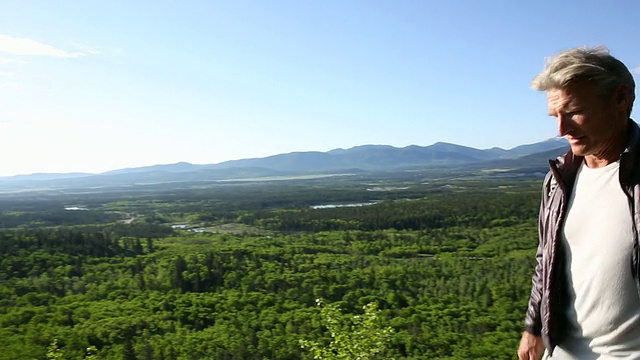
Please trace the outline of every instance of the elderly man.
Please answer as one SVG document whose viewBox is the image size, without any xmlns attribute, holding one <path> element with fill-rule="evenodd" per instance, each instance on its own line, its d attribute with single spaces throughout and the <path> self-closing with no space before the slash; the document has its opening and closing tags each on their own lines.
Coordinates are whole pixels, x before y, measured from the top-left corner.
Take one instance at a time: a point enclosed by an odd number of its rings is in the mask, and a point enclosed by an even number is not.
<svg viewBox="0 0 640 360">
<path fill-rule="evenodd" d="M 640 225 L 640 129 L 630 118 L 633 103 L 635 85 L 632 75 L 624 64 L 610 55 L 606 48 L 576 48 L 562 52 L 547 62 L 542 73 L 533 79 L 532 86 L 535 90 L 546 91 L 549 113 L 557 122 L 559 135 L 566 137 L 570 145 L 570 152 L 550 163 L 551 169 L 545 178 L 539 217 L 539 244 L 536 255 L 537 261 L 522 339 L 517 353 L 520 360 L 539 360 L 544 353 L 545 359 L 640 359 L 640 248 L 638 240 Z"/>
</svg>

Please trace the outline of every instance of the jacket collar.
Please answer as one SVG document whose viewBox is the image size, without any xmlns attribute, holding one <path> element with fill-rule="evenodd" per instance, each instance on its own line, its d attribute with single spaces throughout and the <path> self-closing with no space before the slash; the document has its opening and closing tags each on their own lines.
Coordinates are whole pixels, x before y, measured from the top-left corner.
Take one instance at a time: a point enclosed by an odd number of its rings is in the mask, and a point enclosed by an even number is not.
<svg viewBox="0 0 640 360">
<path fill-rule="evenodd" d="M 635 183 L 638 183 L 638 171 L 634 171 L 637 167 L 638 162 L 640 159 L 640 129 L 634 121 L 630 119 L 629 122 L 629 131 L 628 135 L 627 146 L 621 155 L 620 164 L 620 173 L 619 175 L 621 184 L 629 186 Z"/>
<path fill-rule="evenodd" d="M 637 153 L 640 148 L 640 129 L 637 123 L 631 119 L 629 119 L 629 129 L 627 142 L 627 146 L 623 153 L 630 152 Z"/>
</svg>

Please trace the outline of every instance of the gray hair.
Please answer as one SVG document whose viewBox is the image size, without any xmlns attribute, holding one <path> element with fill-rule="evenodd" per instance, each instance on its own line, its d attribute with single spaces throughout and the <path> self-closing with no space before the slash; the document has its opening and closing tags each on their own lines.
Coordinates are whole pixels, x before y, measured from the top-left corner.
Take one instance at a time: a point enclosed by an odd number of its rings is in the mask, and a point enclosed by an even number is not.
<svg viewBox="0 0 640 360">
<path fill-rule="evenodd" d="M 565 89 L 572 84 L 581 81 L 587 81 L 594 85 L 603 97 L 608 99 L 621 84 L 627 86 L 630 92 L 631 100 L 628 111 L 630 115 L 635 97 L 635 82 L 628 68 L 620 61 L 611 55 L 608 49 L 603 46 L 591 48 L 583 47 L 563 51 L 552 57 L 546 59 L 544 70 L 533 79 L 531 85 L 535 90 L 544 91 L 555 89 Z"/>
</svg>

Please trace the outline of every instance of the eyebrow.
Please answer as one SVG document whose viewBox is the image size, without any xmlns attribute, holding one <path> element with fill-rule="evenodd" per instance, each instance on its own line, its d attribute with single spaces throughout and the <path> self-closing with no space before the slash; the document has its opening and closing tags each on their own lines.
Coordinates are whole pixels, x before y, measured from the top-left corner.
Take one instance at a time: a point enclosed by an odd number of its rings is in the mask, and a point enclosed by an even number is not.
<svg viewBox="0 0 640 360">
<path fill-rule="evenodd" d="M 565 114 L 575 112 L 581 109 L 581 107 L 573 103 L 573 99 L 572 101 L 567 102 L 560 110 L 561 113 Z M 553 117 L 556 114 L 549 112 L 548 115 Z"/>
</svg>

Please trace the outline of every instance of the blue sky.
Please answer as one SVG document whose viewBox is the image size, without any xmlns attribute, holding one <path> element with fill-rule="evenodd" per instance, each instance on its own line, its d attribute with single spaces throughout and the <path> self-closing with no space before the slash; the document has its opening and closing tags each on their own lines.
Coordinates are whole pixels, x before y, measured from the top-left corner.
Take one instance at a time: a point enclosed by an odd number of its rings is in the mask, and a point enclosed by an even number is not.
<svg viewBox="0 0 640 360">
<path fill-rule="evenodd" d="M 239 1 L 18 1 L 0 0 L 0 176 L 41 172 L 100 172 L 120 168 L 185 161 L 200 164 L 298 151 L 324 151 L 367 144 L 383 144 L 402 147 L 414 144 L 423 146 L 442 141 L 480 148 L 498 146 L 507 148 L 543 140 L 556 135 L 555 121 L 547 116 L 545 95 L 529 89 L 530 80 L 542 69 L 544 58 L 561 50 L 583 45 L 605 45 L 640 78 L 640 1 L 515 1 L 511 0 L 389 1 Z"/>
</svg>

